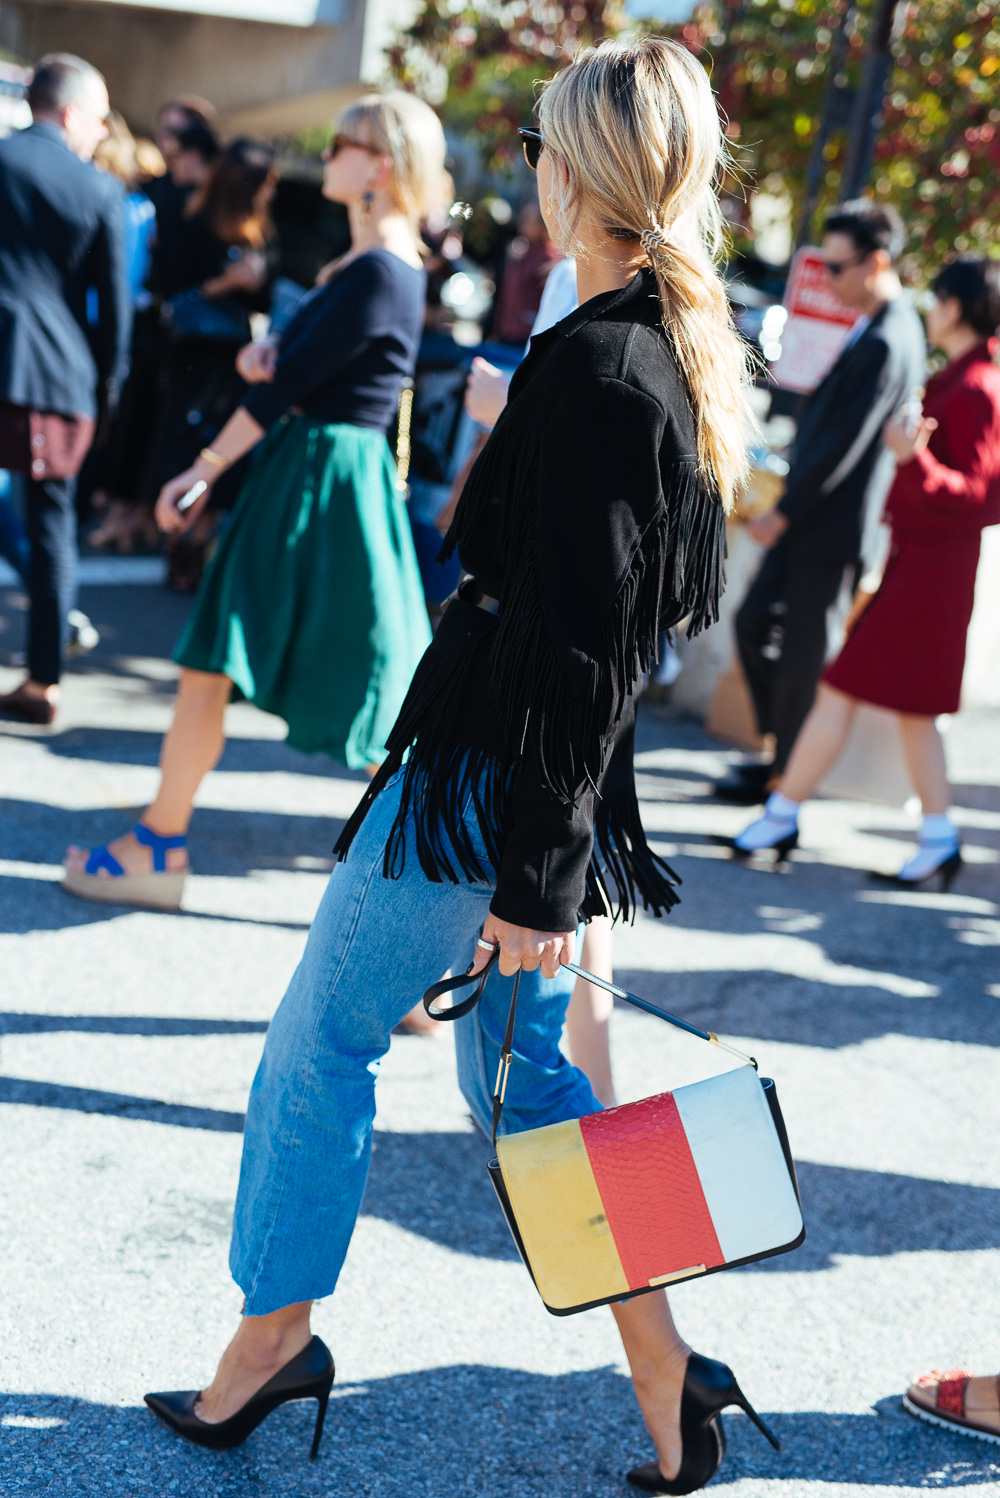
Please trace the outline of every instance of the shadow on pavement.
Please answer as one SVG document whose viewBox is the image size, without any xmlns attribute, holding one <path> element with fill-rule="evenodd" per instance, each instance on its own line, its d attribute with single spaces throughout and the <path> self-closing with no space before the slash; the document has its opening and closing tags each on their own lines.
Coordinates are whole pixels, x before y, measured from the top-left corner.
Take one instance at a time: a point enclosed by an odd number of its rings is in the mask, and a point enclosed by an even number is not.
<svg viewBox="0 0 1000 1498">
<path fill-rule="evenodd" d="M 87 901 L 66 894 L 56 880 L 15 878 L 0 875 L 0 934 L 22 934 L 90 925 L 140 911 L 155 914 L 167 914 L 123 903 Z M 263 917 L 258 914 L 239 915 L 213 911 L 183 909 L 168 913 L 172 920 L 209 920 L 238 925 L 308 931 L 312 921 Z"/>
<path fill-rule="evenodd" d="M 0 1012 L 0 1034 L 33 1034 L 71 1031 L 119 1035 L 176 1036 L 228 1035 L 267 1032 L 268 1021 L 182 1018 L 165 1017 L 68 1015 L 12 1012 Z"/>
<path fill-rule="evenodd" d="M 770 1041 L 828 1049 L 846 1047 L 886 1035 L 955 1041 L 988 1046 L 1000 1046 L 1000 1009 L 995 998 L 980 993 L 963 994 L 959 1000 L 944 996 L 914 999 L 897 997 L 875 988 L 862 987 L 828 988 L 829 1000 L 820 1010 L 816 1003 L 816 981 L 779 973 L 726 972 L 658 973 L 647 971 L 617 970 L 616 983 L 714 1033 L 751 1037 L 759 1047 Z M 758 1058 L 766 1068 L 766 1056 L 758 1052 Z"/>
<path fill-rule="evenodd" d="M 97 726 L 75 726 L 46 735 L 44 748 L 54 756 L 123 764 L 157 766 L 163 736 L 158 730 L 124 729 L 101 725 Z M 302 775 L 356 781 L 360 787 L 366 786 L 368 777 L 362 770 L 353 771 L 322 754 L 308 755 L 276 738 L 249 738 L 241 736 L 227 739 L 223 755 L 217 769 L 230 772 L 290 772 Z"/>
<path fill-rule="evenodd" d="M 804 1162 L 797 1166 L 808 1236 L 802 1249 L 746 1268 L 739 1273 L 808 1273 L 828 1269 L 840 1257 L 878 1257 L 925 1251 L 968 1252 L 995 1249 L 1000 1225 L 1000 1193 L 997 1189 Z M 361 1213 L 392 1223 L 458 1254 L 512 1261 L 517 1257 L 484 1169 L 493 1150 L 478 1132 L 398 1133 L 378 1130 L 374 1133 L 372 1163 Z M 182 1128 L 241 1133 L 245 1119 L 242 1113 L 15 1077 L 0 1077 L 0 1103 L 91 1113 Z"/>
<path fill-rule="evenodd" d="M 486 1493 L 511 1498 L 622 1498 L 635 1492 L 623 1479 L 629 1465 L 650 1459 L 651 1449 L 627 1380 L 607 1367 L 553 1377 L 481 1365 L 453 1365 L 334 1389 L 318 1462 L 307 1457 L 315 1404 L 283 1406 L 234 1452 L 212 1453 L 184 1444 L 142 1407 L 112 1406 L 42 1394 L 5 1396 L 0 1405 L 11 1485 L 38 1498 L 142 1492 L 186 1498 L 306 1498 L 312 1494 L 354 1498 L 408 1494 L 418 1498 L 477 1498 Z M 891 1397 L 864 1414 L 763 1413 L 784 1445 L 775 1454 L 741 1414 L 726 1415 L 728 1454 L 713 1489 L 724 1492 L 741 1479 L 924 1488 L 993 1485 L 1000 1475 L 992 1448 L 913 1421 Z M 151 1386 L 158 1387 L 151 1354 Z"/>
<path fill-rule="evenodd" d="M 118 1094 L 106 1091 L 26 1079 L 0 1077 L 0 1103 L 74 1111 L 165 1124 L 178 1127 L 237 1133 L 242 1133 L 244 1114 L 204 1107 L 167 1103 L 153 1099 Z"/>
</svg>

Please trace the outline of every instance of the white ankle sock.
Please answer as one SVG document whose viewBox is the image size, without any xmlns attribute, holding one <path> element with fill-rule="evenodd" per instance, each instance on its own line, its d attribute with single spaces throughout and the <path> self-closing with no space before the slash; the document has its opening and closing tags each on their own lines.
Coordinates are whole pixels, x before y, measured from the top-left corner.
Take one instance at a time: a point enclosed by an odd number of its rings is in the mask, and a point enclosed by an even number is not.
<svg viewBox="0 0 1000 1498">
<path fill-rule="evenodd" d="M 925 814 L 922 818 L 920 833 L 920 843 L 948 843 L 957 844 L 958 840 L 957 829 L 949 814 Z"/>
<path fill-rule="evenodd" d="M 802 804 L 785 797 L 779 790 L 773 790 L 769 796 L 765 806 L 765 815 L 770 816 L 775 819 L 796 822 Z"/>
</svg>

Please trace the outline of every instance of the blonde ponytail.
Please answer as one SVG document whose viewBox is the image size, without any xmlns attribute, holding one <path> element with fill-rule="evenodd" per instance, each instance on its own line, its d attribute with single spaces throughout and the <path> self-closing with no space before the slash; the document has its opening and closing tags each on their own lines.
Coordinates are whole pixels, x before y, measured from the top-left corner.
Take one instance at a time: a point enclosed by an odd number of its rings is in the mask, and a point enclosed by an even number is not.
<svg viewBox="0 0 1000 1498">
<path fill-rule="evenodd" d="M 566 164 L 565 178 L 555 178 L 555 213 L 564 250 L 579 253 L 574 231 L 584 212 L 604 227 L 611 238 L 636 240 L 655 272 L 667 330 L 696 416 L 699 467 L 717 489 L 724 506 L 729 510 L 748 467 L 748 442 L 754 423 L 749 401 L 750 356 L 733 325 L 725 289 L 715 264 L 724 246 L 724 228 L 715 186 L 726 155 L 719 115 L 705 70 L 684 48 L 663 39 L 648 38 L 636 43 L 608 43 L 582 54 L 546 86 L 539 101 L 539 124 L 545 143 Z"/>
</svg>

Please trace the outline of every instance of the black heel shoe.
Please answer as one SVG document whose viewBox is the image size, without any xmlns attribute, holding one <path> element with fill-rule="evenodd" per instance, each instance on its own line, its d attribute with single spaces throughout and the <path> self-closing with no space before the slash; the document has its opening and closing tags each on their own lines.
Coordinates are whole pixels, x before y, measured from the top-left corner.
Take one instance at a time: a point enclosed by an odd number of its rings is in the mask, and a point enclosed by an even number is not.
<svg viewBox="0 0 1000 1498">
<path fill-rule="evenodd" d="M 314 1460 L 318 1453 L 328 1401 L 335 1374 L 333 1358 L 324 1343 L 314 1335 L 305 1349 L 288 1363 L 229 1419 L 214 1424 L 203 1421 L 194 1412 L 201 1391 L 183 1391 L 145 1394 L 144 1401 L 155 1415 L 182 1437 L 204 1447 L 217 1450 L 230 1449 L 242 1443 L 273 1410 L 286 1402 L 315 1398 L 319 1404 L 310 1456 Z"/>
<path fill-rule="evenodd" d="M 741 1407 L 775 1449 L 780 1451 L 780 1443 L 746 1399 L 729 1366 L 692 1352 L 688 1362 L 681 1403 L 682 1460 L 677 1476 L 672 1479 L 665 1479 L 655 1461 L 627 1472 L 627 1480 L 641 1490 L 652 1493 L 674 1495 L 688 1494 L 705 1486 L 721 1466 L 726 1447 L 725 1434 L 720 1412 L 727 1406 L 735 1405 Z"/>
<path fill-rule="evenodd" d="M 734 858 L 740 861 L 746 861 L 760 853 L 773 851 L 776 856 L 775 861 L 780 863 L 786 859 L 788 855 L 798 847 L 799 833 L 797 829 L 776 842 L 756 849 L 746 849 L 740 846 L 734 838 L 721 838 L 717 841 L 729 849 Z"/>
<path fill-rule="evenodd" d="M 960 847 L 956 849 L 939 864 L 925 875 L 919 878 L 907 879 L 898 874 L 887 874 L 872 870 L 870 877 L 877 882 L 890 885 L 896 888 L 917 888 L 935 879 L 939 879 L 939 887 L 942 892 L 948 891 L 964 863 Z"/>
</svg>

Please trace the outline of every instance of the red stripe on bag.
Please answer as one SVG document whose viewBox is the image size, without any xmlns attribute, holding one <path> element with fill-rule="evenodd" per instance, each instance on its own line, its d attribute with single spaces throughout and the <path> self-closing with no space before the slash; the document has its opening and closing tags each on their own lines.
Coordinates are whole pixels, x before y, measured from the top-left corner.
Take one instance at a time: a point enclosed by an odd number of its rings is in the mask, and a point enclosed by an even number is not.
<svg viewBox="0 0 1000 1498">
<path fill-rule="evenodd" d="M 628 1284 L 635 1289 L 664 1276 L 699 1265 L 709 1268 L 725 1262 L 682 1123 L 672 1095 L 667 1093 L 580 1119 L 584 1143 Z"/>
</svg>

